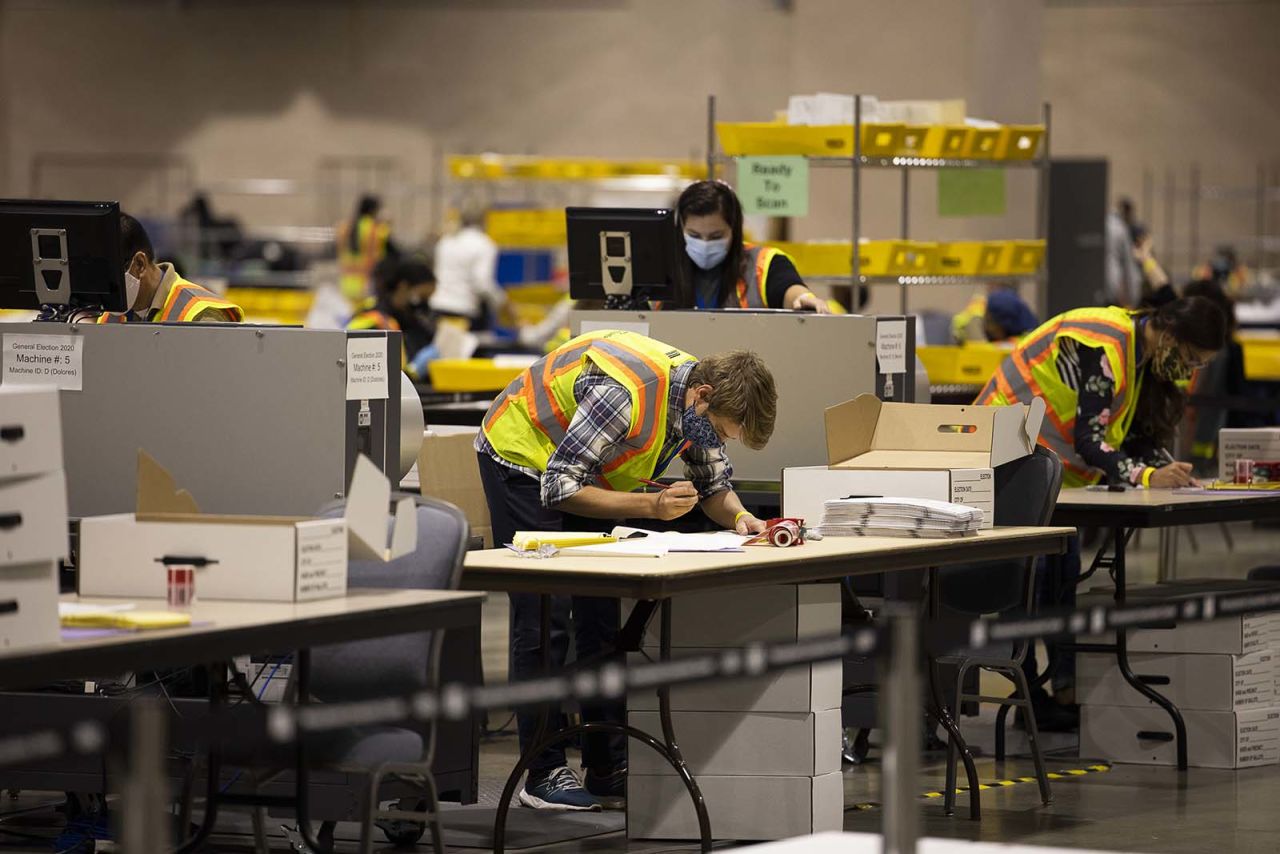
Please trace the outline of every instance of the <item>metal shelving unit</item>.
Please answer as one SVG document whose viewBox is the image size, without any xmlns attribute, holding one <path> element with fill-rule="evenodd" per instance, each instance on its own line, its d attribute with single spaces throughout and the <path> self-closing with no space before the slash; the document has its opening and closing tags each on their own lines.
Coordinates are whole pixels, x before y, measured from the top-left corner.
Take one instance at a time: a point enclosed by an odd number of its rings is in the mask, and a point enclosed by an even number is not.
<svg viewBox="0 0 1280 854">
<path fill-rule="evenodd" d="M 1039 155 L 1032 160 L 998 160 L 867 156 L 862 153 L 862 95 L 854 95 L 853 156 L 807 156 L 809 164 L 820 167 L 849 167 L 851 171 L 852 252 L 850 277 L 811 277 L 806 281 L 833 286 L 876 285 L 897 285 L 899 289 L 899 313 L 908 314 L 908 289 L 913 286 L 964 285 L 972 286 L 997 281 L 1016 283 L 1030 280 L 1036 283 L 1036 303 L 1042 314 L 1047 303 L 1047 250 L 1038 272 L 1030 275 L 916 276 L 861 276 L 858 247 L 861 236 L 862 173 L 864 169 L 898 169 L 901 176 L 901 208 L 900 239 L 910 239 L 910 176 L 913 171 L 947 168 L 971 169 L 975 168 L 1030 169 L 1038 172 L 1035 239 L 1046 240 L 1048 230 L 1048 203 L 1051 130 L 1051 108 L 1047 102 L 1042 105 L 1041 122 L 1045 129 Z M 717 166 L 732 162 L 734 158 L 718 154 L 716 140 L 716 95 L 708 95 L 707 173 L 714 178 Z"/>
</svg>

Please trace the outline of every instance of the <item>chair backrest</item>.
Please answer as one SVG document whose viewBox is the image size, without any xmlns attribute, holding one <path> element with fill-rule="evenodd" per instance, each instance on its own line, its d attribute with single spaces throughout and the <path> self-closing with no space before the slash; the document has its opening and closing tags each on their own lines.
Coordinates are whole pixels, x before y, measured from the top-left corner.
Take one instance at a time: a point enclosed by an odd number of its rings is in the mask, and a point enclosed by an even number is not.
<svg viewBox="0 0 1280 854">
<path fill-rule="evenodd" d="M 320 701 L 345 701 L 404 693 L 434 687 L 437 681 L 439 649 L 443 639 L 443 632 L 421 632 L 314 648 L 311 659 L 310 694 Z M 348 587 L 456 590 L 460 581 L 470 528 L 463 513 L 456 506 L 439 500 L 416 495 L 418 536 L 415 551 L 390 562 L 351 560 L 348 569 Z M 328 518 L 342 515 L 343 504 L 336 502 L 325 507 L 319 515 Z M 388 530 L 395 520 L 388 514 Z"/>
<path fill-rule="evenodd" d="M 997 467 L 994 471 L 995 501 L 994 524 L 1004 526 L 1047 526 L 1052 518 L 1062 481 L 1062 462 L 1053 452 L 1038 445 L 1032 454 Z M 948 567 L 939 571 L 940 602 L 946 609 L 972 615 L 998 613 L 1020 607 L 1029 609 L 1032 583 L 1027 560 L 1008 560 L 996 562 Z"/>
</svg>

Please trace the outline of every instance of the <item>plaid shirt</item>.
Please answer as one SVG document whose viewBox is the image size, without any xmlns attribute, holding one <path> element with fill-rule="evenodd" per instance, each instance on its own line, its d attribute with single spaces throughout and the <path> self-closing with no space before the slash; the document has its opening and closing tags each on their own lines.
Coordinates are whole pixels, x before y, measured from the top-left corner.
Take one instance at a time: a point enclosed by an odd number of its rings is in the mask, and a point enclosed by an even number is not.
<svg viewBox="0 0 1280 854">
<path fill-rule="evenodd" d="M 550 458 L 545 472 L 513 464 L 500 456 L 481 430 L 473 447 L 498 462 L 540 480 L 542 505 L 551 509 L 587 486 L 596 483 L 604 466 L 626 449 L 624 441 L 631 427 L 632 402 L 628 390 L 594 365 L 587 364 L 574 384 L 574 396 L 578 406 L 564 438 Z M 733 470 L 723 446 L 714 448 L 684 447 L 681 420 L 693 362 L 687 362 L 672 369 L 668 402 L 667 430 L 658 468 L 652 476 L 660 476 L 677 454 L 684 461 L 686 476 L 695 486 L 703 499 L 731 488 Z"/>
</svg>

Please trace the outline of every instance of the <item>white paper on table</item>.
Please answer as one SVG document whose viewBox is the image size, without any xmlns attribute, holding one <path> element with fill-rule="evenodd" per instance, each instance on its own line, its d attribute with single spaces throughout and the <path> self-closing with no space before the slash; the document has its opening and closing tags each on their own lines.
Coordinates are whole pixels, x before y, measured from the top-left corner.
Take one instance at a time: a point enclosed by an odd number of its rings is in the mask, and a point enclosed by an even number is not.
<svg viewBox="0 0 1280 854">
<path fill-rule="evenodd" d="M 621 542 L 644 542 L 663 545 L 667 552 L 687 552 L 702 553 L 736 551 L 741 551 L 744 544 L 750 537 L 731 531 L 689 534 L 677 532 L 658 532 L 624 526 L 616 526 L 611 533 Z M 644 537 L 633 540 L 627 539 L 636 534 L 643 534 Z"/>
<path fill-rule="evenodd" d="M 100 605 L 72 602 L 58 602 L 58 611 L 60 617 L 88 614 L 113 613 L 121 613 L 136 609 L 136 603 L 123 603 L 111 605 Z"/>
</svg>

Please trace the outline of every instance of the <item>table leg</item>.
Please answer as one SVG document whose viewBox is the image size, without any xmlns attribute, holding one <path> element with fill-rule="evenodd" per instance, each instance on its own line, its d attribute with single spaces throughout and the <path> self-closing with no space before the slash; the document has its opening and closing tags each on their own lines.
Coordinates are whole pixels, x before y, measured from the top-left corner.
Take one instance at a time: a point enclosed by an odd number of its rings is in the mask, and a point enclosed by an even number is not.
<svg viewBox="0 0 1280 854">
<path fill-rule="evenodd" d="M 1181 529 L 1176 527 L 1159 528 L 1158 582 L 1163 583 L 1176 579 L 1179 539 Z"/>
<path fill-rule="evenodd" d="M 1117 628 L 1115 632 L 1115 650 L 1121 675 L 1130 686 L 1165 710 L 1172 720 L 1175 730 L 1177 765 L 1180 771 L 1188 768 L 1186 726 L 1179 709 L 1169 700 L 1144 682 L 1133 671 L 1128 657 L 1127 642 L 1127 629 Z M 1126 562 L 1126 547 L 1128 538 L 1123 531 L 1117 530 L 1115 535 L 1116 549 L 1114 557 L 1113 570 L 1115 582 L 1115 604 L 1120 607 L 1125 606 L 1127 587 Z"/>
<path fill-rule="evenodd" d="M 176 848 L 176 854 L 189 854 L 198 850 L 205 844 L 212 832 L 217 819 L 219 803 L 219 780 L 221 769 L 221 746 L 216 735 L 209 742 L 205 809 L 200 826 L 193 837 Z M 226 662 L 216 662 L 210 666 L 209 702 L 211 717 L 219 712 L 224 699 L 227 671 Z"/>
<path fill-rule="evenodd" d="M 295 765 L 295 812 L 299 834 L 305 846 L 311 851 L 321 854 L 330 854 L 332 847 L 321 843 L 312 832 L 309 811 L 309 766 L 306 756 L 304 733 L 299 733 L 296 744 Z M 293 673 L 297 705 L 302 706 L 309 702 L 310 649 L 301 649 L 294 652 Z"/>
<path fill-rule="evenodd" d="M 537 726 L 529 748 L 522 753 L 505 784 L 495 815 L 493 851 L 498 854 L 504 851 L 506 821 L 519 781 L 532 760 L 543 749 L 560 739 L 551 740 L 546 746 L 542 744 L 550 719 L 550 708 L 544 704 L 539 710 Z M 540 620 L 541 676 L 545 677 L 550 674 L 551 613 L 550 595 L 542 594 L 539 598 Z"/>
<path fill-rule="evenodd" d="M 670 686 L 664 685 L 657 688 L 661 723 L 665 745 L 669 754 L 668 758 L 692 798 L 698 822 L 702 851 L 711 851 L 712 839 L 709 816 L 703 795 L 687 767 L 675 737 L 670 704 Z M 662 601 L 660 632 L 660 656 L 662 661 L 669 661 L 671 657 L 671 599 Z"/>
</svg>

